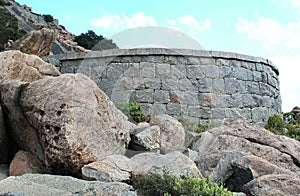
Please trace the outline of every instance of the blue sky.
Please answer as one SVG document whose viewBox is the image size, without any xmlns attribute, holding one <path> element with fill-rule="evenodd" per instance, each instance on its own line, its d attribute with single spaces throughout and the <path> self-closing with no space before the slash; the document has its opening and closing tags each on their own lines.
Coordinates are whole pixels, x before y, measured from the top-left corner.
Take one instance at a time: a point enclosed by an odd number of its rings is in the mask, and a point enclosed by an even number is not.
<svg viewBox="0 0 300 196">
<path fill-rule="evenodd" d="M 283 104 L 283 111 L 288 112 L 296 105 L 300 106 L 300 62 L 300 29 L 300 0 L 229 0 L 225 1 L 217 0 L 204 1 L 198 0 L 135 0 L 126 1 L 116 0 L 95 0 L 83 1 L 75 0 L 71 1 L 67 0 L 53 0 L 49 1 L 43 0 L 16 0 L 21 4 L 25 4 L 33 8 L 34 12 L 42 14 L 50 14 L 59 20 L 60 24 L 64 25 L 67 30 L 77 35 L 91 29 L 97 33 L 109 38 L 127 29 L 143 26 L 161 26 L 176 29 L 192 37 L 206 49 L 211 50 L 216 50 L 231 51 L 270 59 L 280 69 L 280 85 Z"/>
</svg>

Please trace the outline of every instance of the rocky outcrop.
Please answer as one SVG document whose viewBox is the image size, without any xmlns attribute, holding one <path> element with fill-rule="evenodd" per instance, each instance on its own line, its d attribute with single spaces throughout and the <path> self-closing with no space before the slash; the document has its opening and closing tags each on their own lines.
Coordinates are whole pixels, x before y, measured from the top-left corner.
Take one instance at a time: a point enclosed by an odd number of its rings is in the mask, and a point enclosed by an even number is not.
<svg viewBox="0 0 300 196">
<path fill-rule="evenodd" d="M 130 139 L 129 132 L 133 125 L 127 121 L 127 117 L 120 112 L 100 89 L 88 78 L 81 74 L 66 74 L 58 77 L 48 77 L 29 83 L 18 83 L 6 85 L 2 85 L 1 92 L 5 93 L 1 97 L 9 115 L 10 122 L 14 124 L 14 128 L 11 131 L 14 138 L 22 148 L 30 153 L 36 154 L 38 158 L 42 161 L 51 172 L 78 175 L 81 167 L 85 164 L 95 161 L 109 155 L 118 154 L 124 154 Z M 14 103 L 20 103 L 15 107 Z"/>
<path fill-rule="evenodd" d="M 82 175 L 84 179 L 102 181 L 109 182 L 113 182 L 130 181 L 131 174 L 134 164 L 134 162 L 128 158 L 124 156 L 120 155 L 111 155 L 113 156 L 108 156 L 103 159 L 89 164 L 82 167 Z"/>
<path fill-rule="evenodd" d="M 51 31 L 52 39 L 52 44 L 51 46 L 47 44 L 41 44 L 44 45 L 50 46 L 50 52 L 47 46 L 47 50 L 43 50 L 43 46 L 39 49 L 46 52 L 40 52 L 42 57 L 44 53 L 51 54 L 59 54 L 69 52 L 69 51 L 82 52 L 88 51 L 74 42 L 74 35 L 66 30 L 63 26 L 59 25 L 58 19 L 52 21 L 46 22 L 43 16 L 39 14 L 33 13 L 31 8 L 25 5 L 22 6 L 15 2 L 16 1 L 9 0 L 11 6 L 4 6 L 3 8 L 5 9 L 17 18 L 18 20 L 19 29 L 25 30 L 27 32 L 31 34 L 32 30 L 33 31 L 44 29 L 48 29 L 48 31 Z M 26 46 L 33 45 L 37 46 L 37 43 L 31 43 Z M 29 47 L 25 47 L 26 51 L 31 51 Z M 13 44 L 19 46 L 20 44 L 15 43 Z M 33 37 L 32 39 L 37 39 Z M 36 54 L 38 53 L 33 53 Z"/>
<path fill-rule="evenodd" d="M 33 155 L 28 153 L 29 152 L 22 151 L 18 151 L 15 155 L 13 159 L 10 164 L 9 169 L 9 175 L 12 176 L 18 176 L 22 175 L 26 173 L 43 173 L 43 168 L 41 162 L 34 157 Z"/>
<path fill-rule="evenodd" d="M 0 181 L 8 177 L 9 173 L 9 170 L 8 165 L 4 164 L 0 165 Z"/>
<path fill-rule="evenodd" d="M 152 117 L 151 116 L 150 124 L 154 125 L 158 125 L 160 128 L 160 149 L 161 153 L 166 153 L 171 152 L 175 150 L 181 150 L 185 149 L 185 131 L 181 123 L 176 119 L 170 116 L 163 114 L 159 115 L 156 115 Z"/>
<path fill-rule="evenodd" d="M 38 57 L 34 55 L 28 55 L 16 50 L 11 51 L 0 52 L 0 79 L 2 83 L 6 81 L 13 81 L 31 82 L 40 79 L 44 78 L 46 76 L 59 76 L 60 72 L 52 65 L 43 61 Z"/>
<path fill-rule="evenodd" d="M 144 153 L 136 155 L 130 159 L 136 164 L 133 169 L 132 174 L 135 178 L 144 177 L 153 174 L 158 174 L 162 176 L 165 174 L 167 174 L 178 177 L 182 176 L 203 177 L 193 161 L 183 154 L 177 151 L 173 151 L 164 155 L 152 153 Z"/>
<path fill-rule="evenodd" d="M 8 161 L 8 140 L 6 132 L 5 124 L 3 116 L 2 108 L 0 104 L 0 164 L 5 163 Z"/>
<path fill-rule="evenodd" d="M 40 30 L 33 30 L 29 32 L 24 36 L 21 38 L 17 40 L 11 45 L 10 49 L 17 50 L 19 50 L 25 53 L 29 54 L 33 54 L 39 56 L 45 56 L 50 54 L 50 53 L 55 36 L 54 31 L 46 28 L 44 28 Z"/>
<path fill-rule="evenodd" d="M 77 195 L 123 195 L 132 196 L 136 195 L 131 186 L 124 183 L 116 182 L 107 183 L 91 181 L 86 181 L 66 176 L 54 176 L 50 175 L 30 174 L 25 174 L 25 175 L 14 177 L 13 176 L 0 181 L 0 194 L 3 195 L 10 193 L 14 193 L 13 195 L 51 195 L 60 195 L 64 196 Z"/>
<path fill-rule="evenodd" d="M 243 187 L 243 190 L 247 195 L 252 196 L 272 196 L 277 195 L 275 196 L 299 195 L 300 191 L 300 178 L 293 176 L 285 174 L 278 174 L 276 175 L 264 175 L 250 182 Z"/>
<path fill-rule="evenodd" d="M 202 133 L 200 138 L 192 145 L 192 150 L 198 151 L 200 156 L 197 162 L 200 164 L 208 158 L 212 166 L 217 164 L 221 157 L 222 157 L 229 152 L 244 152 L 263 158 L 279 167 L 298 173 L 300 170 L 299 166 L 300 164 L 300 145 L 298 141 L 284 136 L 276 135 L 261 127 L 241 121 L 237 121 Z M 216 158 L 212 158 L 213 155 Z"/>
</svg>

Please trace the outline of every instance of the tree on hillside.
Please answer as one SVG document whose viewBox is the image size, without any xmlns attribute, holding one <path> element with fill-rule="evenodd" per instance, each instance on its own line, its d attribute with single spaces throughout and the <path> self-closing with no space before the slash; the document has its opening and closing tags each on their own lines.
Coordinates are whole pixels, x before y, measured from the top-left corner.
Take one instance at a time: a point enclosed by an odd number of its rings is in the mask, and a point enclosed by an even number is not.
<svg viewBox="0 0 300 196">
<path fill-rule="evenodd" d="M 15 40 L 23 36 L 23 35 L 27 33 L 23 30 L 19 30 L 18 26 L 18 22 L 17 18 L 4 9 L 0 8 L 0 47 L 0 51 L 2 51 L 5 49 L 5 45 L 6 45 L 9 39 Z"/>
<path fill-rule="evenodd" d="M 104 37 L 101 35 L 97 35 L 94 31 L 90 30 L 89 29 L 87 33 L 83 33 L 78 36 L 75 36 L 75 37 L 74 41 L 78 43 L 81 46 L 87 49 L 96 50 L 102 50 L 118 48 L 118 46 L 110 39 L 108 39 Z"/>
</svg>

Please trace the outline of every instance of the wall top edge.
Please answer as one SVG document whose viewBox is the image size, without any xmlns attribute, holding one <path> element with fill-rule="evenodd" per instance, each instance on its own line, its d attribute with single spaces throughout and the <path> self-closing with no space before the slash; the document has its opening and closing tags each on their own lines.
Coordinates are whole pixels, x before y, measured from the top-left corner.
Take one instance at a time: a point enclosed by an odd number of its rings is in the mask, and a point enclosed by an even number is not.
<svg viewBox="0 0 300 196">
<path fill-rule="evenodd" d="M 194 57 L 213 58 L 221 58 L 235 60 L 233 59 L 252 62 L 257 63 L 261 63 L 270 66 L 279 76 L 279 71 L 277 67 L 270 60 L 259 57 L 242 54 L 238 53 L 221 51 L 205 50 L 184 49 L 156 48 L 135 48 L 133 49 L 115 49 L 99 51 L 95 51 L 75 53 L 76 52 L 48 56 L 44 58 L 52 58 L 57 59 L 60 61 L 64 61 L 81 59 L 98 58 L 106 57 L 125 56 L 149 55 L 160 55 L 183 56 Z"/>
</svg>

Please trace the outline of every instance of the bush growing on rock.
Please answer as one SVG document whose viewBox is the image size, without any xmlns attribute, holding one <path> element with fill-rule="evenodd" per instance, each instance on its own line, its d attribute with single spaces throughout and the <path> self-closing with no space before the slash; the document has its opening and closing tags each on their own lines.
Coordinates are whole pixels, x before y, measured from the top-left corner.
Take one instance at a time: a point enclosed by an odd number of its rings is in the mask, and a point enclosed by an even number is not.
<svg viewBox="0 0 300 196">
<path fill-rule="evenodd" d="M 280 115 L 275 114 L 275 115 L 269 117 L 267 124 L 265 127 L 267 129 L 271 131 L 276 134 L 280 135 L 284 135 L 295 139 L 300 141 L 300 120 L 290 120 L 290 122 L 285 122 Z M 282 115 L 285 116 L 287 116 L 287 114 Z"/>
<path fill-rule="evenodd" d="M 43 14 L 44 19 L 46 22 L 50 22 L 54 21 L 54 17 L 52 15 L 48 14 L 44 15 Z"/>
<path fill-rule="evenodd" d="M 140 104 L 136 102 L 130 102 L 126 104 L 120 104 L 116 107 L 119 109 L 126 115 L 129 117 L 131 117 L 136 123 L 141 122 L 142 118 L 144 114 L 143 110 L 142 109 Z"/>
<path fill-rule="evenodd" d="M 0 51 L 2 51 L 4 50 L 7 43 L 9 39 L 15 40 L 21 37 L 26 34 L 26 32 L 22 30 L 19 30 L 18 25 L 18 21 L 16 17 L 11 14 L 7 11 L 1 8 L 0 11 Z"/>
<path fill-rule="evenodd" d="M 162 177 L 157 174 L 153 174 L 147 177 L 141 178 L 137 181 L 133 180 L 134 181 L 133 186 L 134 188 L 139 190 L 144 195 L 161 195 L 168 196 L 190 195 L 213 196 L 211 195 L 222 196 L 230 196 L 233 194 L 222 186 L 218 186 L 212 183 L 209 178 L 195 178 L 184 176 L 178 177 L 174 177 L 166 174 Z"/>
</svg>

